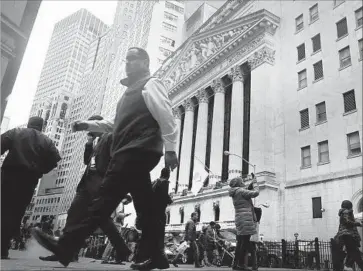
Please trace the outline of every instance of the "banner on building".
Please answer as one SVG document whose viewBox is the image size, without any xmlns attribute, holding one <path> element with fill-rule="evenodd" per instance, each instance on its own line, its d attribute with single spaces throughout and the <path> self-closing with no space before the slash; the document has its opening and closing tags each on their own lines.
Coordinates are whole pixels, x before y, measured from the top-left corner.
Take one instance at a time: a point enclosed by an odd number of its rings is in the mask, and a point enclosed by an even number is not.
<svg viewBox="0 0 363 271">
<path fill-rule="evenodd" d="M 202 164 L 197 162 L 197 163 L 194 164 L 194 172 L 193 176 L 192 187 L 191 192 L 195 195 L 197 195 L 203 186 L 204 182 L 208 176 L 209 175 Z"/>
</svg>

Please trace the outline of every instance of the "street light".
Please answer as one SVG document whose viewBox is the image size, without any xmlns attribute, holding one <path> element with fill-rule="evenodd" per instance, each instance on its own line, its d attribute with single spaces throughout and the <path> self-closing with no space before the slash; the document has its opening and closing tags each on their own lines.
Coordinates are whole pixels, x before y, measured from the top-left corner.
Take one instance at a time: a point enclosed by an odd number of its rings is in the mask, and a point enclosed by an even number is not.
<svg viewBox="0 0 363 271">
<path fill-rule="evenodd" d="M 236 156 L 238 157 L 249 164 L 249 165 L 253 167 L 254 171 L 254 175 L 255 175 L 255 171 L 256 165 L 254 165 L 252 164 L 241 156 L 237 154 L 231 153 L 228 151 L 224 151 L 224 155 L 227 156 Z"/>
</svg>

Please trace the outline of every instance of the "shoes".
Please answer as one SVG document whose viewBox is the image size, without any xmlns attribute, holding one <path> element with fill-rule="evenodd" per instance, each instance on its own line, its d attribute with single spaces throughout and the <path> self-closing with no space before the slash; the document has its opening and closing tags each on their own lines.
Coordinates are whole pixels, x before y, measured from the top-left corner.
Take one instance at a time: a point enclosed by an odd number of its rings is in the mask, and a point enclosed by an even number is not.
<svg viewBox="0 0 363 271">
<path fill-rule="evenodd" d="M 43 261 L 58 261 L 58 257 L 57 259 L 56 255 L 52 255 L 48 256 L 45 257 L 41 256 L 38 258 Z"/>
<path fill-rule="evenodd" d="M 9 259 L 11 258 L 7 255 L 2 255 L 1 258 L 3 260 Z"/>
<path fill-rule="evenodd" d="M 169 264 L 167 261 L 166 263 L 159 261 L 154 261 L 151 259 L 149 259 L 141 263 L 133 263 L 130 267 L 135 270 L 143 270 L 160 269 L 167 269 L 169 268 Z"/>
<path fill-rule="evenodd" d="M 58 244 L 56 240 L 51 236 L 45 233 L 39 228 L 33 228 L 32 231 L 32 235 L 41 246 L 50 251 L 55 255 L 60 263 L 66 267 L 67 267 L 72 260 L 72 257 L 67 257 L 66 254 L 59 250 Z"/>
<path fill-rule="evenodd" d="M 174 267 L 178 267 L 178 265 L 174 260 L 172 263 Z"/>
</svg>

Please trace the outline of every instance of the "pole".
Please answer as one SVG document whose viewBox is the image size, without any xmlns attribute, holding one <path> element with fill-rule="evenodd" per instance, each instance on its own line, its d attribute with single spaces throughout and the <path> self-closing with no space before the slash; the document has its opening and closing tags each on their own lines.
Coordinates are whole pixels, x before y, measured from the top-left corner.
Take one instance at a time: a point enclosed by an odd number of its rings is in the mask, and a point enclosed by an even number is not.
<svg viewBox="0 0 363 271">
<path fill-rule="evenodd" d="M 202 161 L 197 158 L 199 157 L 194 156 L 198 162 L 200 162 L 208 171 L 210 173 L 214 175 L 214 174 Z"/>
</svg>

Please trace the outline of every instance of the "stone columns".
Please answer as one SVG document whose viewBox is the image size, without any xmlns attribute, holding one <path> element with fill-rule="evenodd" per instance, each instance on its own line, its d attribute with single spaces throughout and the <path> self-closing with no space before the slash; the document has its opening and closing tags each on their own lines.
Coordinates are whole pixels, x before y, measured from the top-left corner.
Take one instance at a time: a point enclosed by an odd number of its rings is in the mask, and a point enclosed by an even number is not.
<svg viewBox="0 0 363 271">
<path fill-rule="evenodd" d="M 211 172 L 209 178 L 209 185 L 214 185 L 216 182 L 221 180 L 222 171 L 223 151 L 224 127 L 225 103 L 225 90 L 220 79 L 213 80 L 212 88 L 215 94 L 214 100 L 213 115 L 212 127 L 211 142 L 210 167 Z"/>
<path fill-rule="evenodd" d="M 183 106 L 185 109 L 184 126 L 183 130 L 183 134 L 180 157 L 178 192 L 180 192 L 188 188 L 190 172 L 190 168 L 192 151 L 193 128 L 194 114 L 194 105 L 190 98 L 184 102 Z"/>
<path fill-rule="evenodd" d="M 178 134 L 178 139 L 176 149 L 177 155 L 180 162 L 180 156 L 179 151 L 180 141 L 181 123 L 181 113 L 179 108 L 174 108 L 173 111 L 173 115 L 174 115 L 178 130 L 179 136 Z M 177 168 L 171 172 L 170 177 L 169 193 L 171 192 L 175 192 L 175 188 L 177 179 Z"/>
<path fill-rule="evenodd" d="M 242 157 L 243 155 L 243 115 L 244 111 L 243 100 L 244 95 L 243 76 L 241 70 L 239 66 L 234 66 L 231 70 L 230 76 L 233 82 L 232 90 L 231 107 L 231 113 L 230 134 L 229 151 L 232 153 Z M 241 176 L 242 172 L 242 159 L 234 155 L 229 155 L 229 179 L 234 177 Z"/>
<path fill-rule="evenodd" d="M 194 170 L 193 175 L 198 165 L 199 166 L 202 165 L 204 169 L 205 163 L 206 151 L 207 141 L 207 137 L 208 115 L 208 104 L 209 98 L 207 93 L 205 89 L 203 89 L 198 92 L 197 97 L 199 103 L 198 116 L 197 125 L 195 149 L 194 166 Z"/>
</svg>

